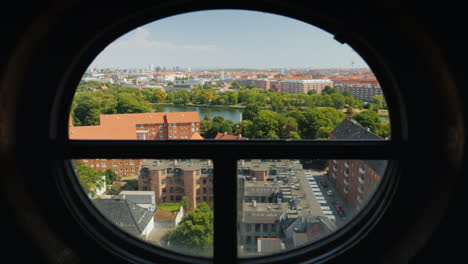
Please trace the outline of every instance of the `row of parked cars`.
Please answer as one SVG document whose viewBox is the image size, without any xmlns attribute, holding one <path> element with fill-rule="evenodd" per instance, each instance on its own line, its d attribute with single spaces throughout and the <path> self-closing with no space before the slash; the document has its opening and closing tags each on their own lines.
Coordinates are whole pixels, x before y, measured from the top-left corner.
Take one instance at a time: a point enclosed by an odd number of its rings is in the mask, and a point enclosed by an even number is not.
<svg viewBox="0 0 468 264">
<path fill-rule="evenodd" d="M 332 220 L 336 219 L 333 213 L 321 191 L 316 181 L 311 172 L 310 172 L 305 171 L 305 175 L 309 182 L 316 198 L 320 205 L 321 209 L 325 216 Z"/>
<path fill-rule="evenodd" d="M 310 172 L 305 171 L 305 175 L 308 180 L 317 199 L 320 205 L 322 210 L 326 216 L 333 220 L 335 220 L 333 213 L 327 203 L 316 181 L 311 172 Z M 345 210 L 340 202 L 336 200 L 332 200 L 332 205 L 337 213 L 342 218 L 346 216 Z M 328 188 L 328 183 L 323 179 L 321 179 L 318 181 L 323 188 Z M 325 191 L 328 196 L 334 196 L 334 194 L 333 190 L 329 189 Z"/>
</svg>

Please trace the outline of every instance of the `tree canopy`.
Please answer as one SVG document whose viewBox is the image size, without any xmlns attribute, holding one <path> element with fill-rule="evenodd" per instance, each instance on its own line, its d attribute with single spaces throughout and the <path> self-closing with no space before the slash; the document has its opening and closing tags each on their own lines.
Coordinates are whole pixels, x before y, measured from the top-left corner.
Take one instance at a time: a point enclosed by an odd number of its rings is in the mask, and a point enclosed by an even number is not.
<svg viewBox="0 0 468 264">
<path fill-rule="evenodd" d="M 188 212 L 182 219 L 177 227 L 168 231 L 161 239 L 162 245 L 179 252 L 193 255 L 212 256 L 213 252 L 213 236 L 214 232 L 213 223 L 213 212 L 209 206 L 205 203 L 199 203 L 196 209 Z"/>
<path fill-rule="evenodd" d="M 74 168 L 75 172 L 79 179 L 81 183 L 83 188 L 89 195 L 93 196 L 97 193 L 95 193 L 96 189 L 104 187 L 105 182 L 105 178 L 103 174 L 97 171 L 93 168 L 89 166 L 82 164 L 78 162 L 74 162 Z"/>
</svg>

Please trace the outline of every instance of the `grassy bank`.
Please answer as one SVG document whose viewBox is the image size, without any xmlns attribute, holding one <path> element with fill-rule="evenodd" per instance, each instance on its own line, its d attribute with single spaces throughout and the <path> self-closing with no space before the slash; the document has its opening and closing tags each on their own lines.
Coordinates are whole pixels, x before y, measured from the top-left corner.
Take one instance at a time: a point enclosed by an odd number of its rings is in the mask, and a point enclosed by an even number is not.
<svg viewBox="0 0 468 264">
<path fill-rule="evenodd" d="M 181 205 L 180 203 L 162 203 L 157 205 L 158 210 L 167 211 L 176 211 L 180 209 Z"/>
</svg>

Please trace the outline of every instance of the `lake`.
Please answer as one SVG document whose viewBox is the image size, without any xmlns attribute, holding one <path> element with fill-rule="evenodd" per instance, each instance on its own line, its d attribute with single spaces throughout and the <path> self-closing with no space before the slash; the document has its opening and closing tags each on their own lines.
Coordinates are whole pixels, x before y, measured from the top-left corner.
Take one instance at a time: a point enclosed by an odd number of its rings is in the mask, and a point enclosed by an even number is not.
<svg viewBox="0 0 468 264">
<path fill-rule="evenodd" d="M 153 108 L 158 112 L 198 112 L 201 120 L 203 120 L 205 113 L 209 115 L 211 119 L 216 116 L 222 116 L 224 119 L 233 121 L 235 123 L 239 123 L 242 119 L 242 113 L 243 109 L 239 109 L 217 108 L 204 107 L 188 106 L 179 106 L 171 105 L 167 106 L 161 105 L 154 105 Z M 388 121 L 390 118 L 381 115 L 380 120 L 383 121 Z"/>
<path fill-rule="evenodd" d="M 237 109 L 215 108 L 206 107 L 184 106 L 174 106 L 154 105 L 153 108 L 158 112 L 198 112 L 201 121 L 207 113 L 211 119 L 216 116 L 222 116 L 224 119 L 233 121 L 235 123 L 239 123 L 242 119 L 242 113 L 243 109 Z"/>
</svg>

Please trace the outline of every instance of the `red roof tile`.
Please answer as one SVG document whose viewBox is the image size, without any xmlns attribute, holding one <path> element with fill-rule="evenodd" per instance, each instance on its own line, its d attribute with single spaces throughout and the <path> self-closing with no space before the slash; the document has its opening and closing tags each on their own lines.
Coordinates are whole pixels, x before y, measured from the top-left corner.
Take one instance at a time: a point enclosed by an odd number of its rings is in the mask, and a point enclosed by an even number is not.
<svg viewBox="0 0 468 264">
<path fill-rule="evenodd" d="M 215 137 L 214 139 L 223 140 L 248 140 L 248 138 L 239 136 L 231 135 L 224 133 L 218 133 Z"/>
</svg>

